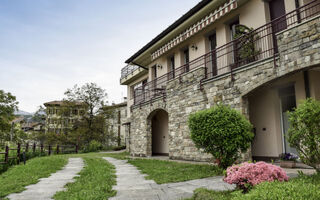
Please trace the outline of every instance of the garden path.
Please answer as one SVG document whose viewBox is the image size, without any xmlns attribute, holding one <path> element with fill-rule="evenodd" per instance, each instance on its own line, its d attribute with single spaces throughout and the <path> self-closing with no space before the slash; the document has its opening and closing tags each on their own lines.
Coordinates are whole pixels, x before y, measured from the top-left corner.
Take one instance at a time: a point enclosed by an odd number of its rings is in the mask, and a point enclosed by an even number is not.
<svg viewBox="0 0 320 200">
<path fill-rule="evenodd" d="M 221 191 L 234 189 L 234 186 L 228 184 L 223 181 L 221 176 L 219 177 L 213 177 L 182 182 L 177 183 L 173 183 L 163 184 L 159 185 L 152 180 L 147 180 L 144 178 L 146 175 L 141 174 L 139 170 L 134 166 L 130 164 L 125 160 L 119 160 L 112 158 L 108 157 L 104 157 L 107 161 L 114 165 L 116 169 L 117 181 L 117 185 L 112 188 L 117 191 L 117 195 L 109 199 L 111 200 L 172 200 L 192 197 L 194 190 L 201 187 L 206 188 L 212 190 Z"/>
<path fill-rule="evenodd" d="M 8 195 L 7 197 L 11 200 L 48 200 L 52 199 L 52 198 L 56 192 L 64 190 L 64 187 L 67 183 L 74 182 L 74 177 L 78 176 L 77 174 L 80 172 L 84 165 L 83 159 L 79 158 L 69 158 L 68 163 L 63 169 L 52 174 L 47 178 L 43 178 L 37 183 L 32 185 L 26 186 L 26 190 L 20 193 L 16 193 Z"/>
</svg>

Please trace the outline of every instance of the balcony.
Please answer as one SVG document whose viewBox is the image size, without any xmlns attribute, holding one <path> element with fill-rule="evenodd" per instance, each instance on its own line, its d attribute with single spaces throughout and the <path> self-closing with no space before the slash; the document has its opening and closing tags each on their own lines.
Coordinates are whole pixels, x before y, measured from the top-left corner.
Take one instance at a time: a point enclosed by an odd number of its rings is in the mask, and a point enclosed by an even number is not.
<svg viewBox="0 0 320 200">
<path fill-rule="evenodd" d="M 121 85 L 125 85 L 127 84 L 134 79 L 136 79 L 147 73 L 147 70 L 144 69 L 136 65 L 128 65 L 121 69 L 121 74 L 120 83 Z"/>
<path fill-rule="evenodd" d="M 234 40 L 201 56 L 178 68 L 145 84 L 140 87 L 135 89 L 134 94 L 134 105 L 146 103 L 158 98 L 166 98 L 166 88 L 167 82 L 200 67 L 204 68 L 203 78 L 200 84 L 204 84 L 206 81 L 218 78 L 220 76 L 229 75 L 232 77 L 237 70 L 252 66 L 253 64 L 263 60 L 273 59 L 275 67 L 276 65 L 276 60 L 279 55 L 278 48 L 277 34 L 300 23 L 319 15 L 320 11 L 320 1 L 313 1 L 268 23 L 254 30 L 249 30 Z"/>
</svg>

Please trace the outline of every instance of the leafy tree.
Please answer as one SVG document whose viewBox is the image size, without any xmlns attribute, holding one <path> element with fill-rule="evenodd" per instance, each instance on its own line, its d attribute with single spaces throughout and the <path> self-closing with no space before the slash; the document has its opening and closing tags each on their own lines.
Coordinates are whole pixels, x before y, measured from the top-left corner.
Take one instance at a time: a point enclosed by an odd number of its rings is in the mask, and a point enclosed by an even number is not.
<svg viewBox="0 0 320 200">
<path fill-rule="evenodd" d="M 46 116 L 46 111 L 44 107 L 40 105 L 38 108 L 38 109 L 32 117 L 33 121 L 37 122 L 41 122 L 44 123 Z"/>
<path fill-rule="evenodd" d="M 0 141 L 2 141 L 3 143 L 4 139 L 8 136 L 8 134 L 11 130 L 11 123 L 10 123 L 14 118 L 14 111 L 18 109 L 17 108 L 18 102 L 16 101 L 16 97 L 14 96 L 9 92 L 7 93 L 2 90 L 0 90 Z"/>
<path fill-rule="evenodd" d="M 75 85 L 72 89 L 68 89 L 65 93 L 66 97 L 67 96 L 66 100 L 70 103 L 78 103 L 80 102 L 84 104 L 86 108 L 86 111 L 82 117 L 74 125 L 72 133 L 70 133 L 70 137 L 74 139 L 74 141 L 82 142 L 85 145 L 89 145 L 90 141 L 95 140 L 102 143 L 105 143 L 105 139 L 107 134 L 106 124 L 105 123 L 106 113 L 103 109 L 104 105 L 108 102 L 106 100 L 107 96 L 106 92 L 95 83 L 87 83 L 82 86 Z"/>
<path fill-rule="evenodd" d="M 291 146 L 297 149 L 301 160 L 308 165 L 316 169 L 319 174 L 320 172 L 320 102 L 310 98 L 301 103 L 293 112 L 289 112 L 289 117 L 290 127 L 288 133 L 288 140 Z"/>
<path fill-rule="evenodd" d="M 201 111 L 190 115 L 188 123 L 191 133 L 191 138 L 194 142 L 197 147 L 202 149 L 206 152 L 212 154 L 214 158 L 216 158 L 219 166 L 226 169 L 227 167 L 231 165 L 240 157 L 240 153 L 247 151 L 251 144 L 251 142 L 254 136 L 252 132 L 252 126 L 250 123 L 242 114 L 228 106 L 218 105 L 213 108 Z"/>
</svg>

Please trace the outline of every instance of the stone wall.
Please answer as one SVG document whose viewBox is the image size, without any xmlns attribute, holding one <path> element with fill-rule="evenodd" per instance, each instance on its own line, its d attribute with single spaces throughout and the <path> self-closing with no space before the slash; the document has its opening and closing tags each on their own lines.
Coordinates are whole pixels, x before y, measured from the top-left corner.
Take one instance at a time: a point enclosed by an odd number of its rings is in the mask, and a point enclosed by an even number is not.
<svg viewBox="0 0 320 200">
<path fill-rule="evenodd" d="M 190 133 L 187 123 L 189 114 L 204 109 L 209 108 L 219 103 L 227 104 L 240 111 L 249 118 L 249 115 L 247 95 L 254 90 L 270 82 L 295 72 L 309 68 L 320 64 L 320 18 L 318 17 L 277 34 L 279 50 L 279 56 L 275 61 L 271 58 L 247 65 L 234 71 L 232 80 L 230 73 L 205 82 L 200 87 L 200 80 L 204 78 L 204 68 L 199 68 L 180 77 L 170 81 L 167 85 L 167 93 L 166 98 L 160 98 L 151 103 L 149 103 L 136 107 L 132 110 L 131 133 L 131 154 L 137 156 L 151 156 L 151 125 L 148 117 L 154 110 L 163 109 L 167 111 L 169 116 L 169 156 L 173 159 L 196 160 L 201 161 L 211 159 L 211 156 L 196 149 L 190 137 Z M 247 160 L 251 158 L 250 151 L 242 157 Z"/>
</svg>

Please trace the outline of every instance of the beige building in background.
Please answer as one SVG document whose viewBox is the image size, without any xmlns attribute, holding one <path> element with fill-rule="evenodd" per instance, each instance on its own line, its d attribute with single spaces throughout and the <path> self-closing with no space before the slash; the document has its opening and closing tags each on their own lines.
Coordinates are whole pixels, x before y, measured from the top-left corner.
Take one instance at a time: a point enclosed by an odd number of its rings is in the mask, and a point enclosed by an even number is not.
<svg viewBox="0 0 320 200">
<path fill-rule="evenodd" d="M 86 109 L 84 104 L 79 102 L 72 106 L 67 104 L 63 101 L 53 101 L 49 102 L 43 103 L 46 108 L 46 112 L 45 133 L 50 132 L 58 134 L 66 133 L 66 131 L 72 128 L 74 123 L 82 117 L 85 113 Z"/>
<path fill-rule="evenodd" d="M 203 0 L 157 36 L 136 53 L 126 60 L 127 66 L 122 69 L 120 83 L 128 86 L 127 119 L 127 133 L 130 145 L 127 147 L 133 156 L 151 156 L 156 154 L 167 155 L 172 159 L 197 160 L 208 160 L 212 157 L 196 149 L 190 137 L 190 133 L 187 123 L 189 114 L 200 110 L 209 108 L 219 103 L 227 104 L 240 111 L 250 120 L 254 127 L 255 136 L 250 152 L 244 155 L 245 159 L 265 160 L 278 158 L 279 154 L 285 152 L 297 152 L 288 143 L 285 138 L 289 125 L 286 112 L 295 108 L 303 100 L 309 97 L 320 100 L 320 0 Z M 251 28 L 252 32 L 240 33 L 238 27 L 243 25 Z M 238 34 L 243 35 L 237 39 Z"/>
</svg>

